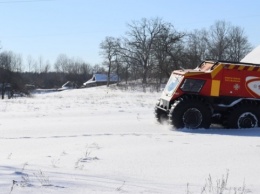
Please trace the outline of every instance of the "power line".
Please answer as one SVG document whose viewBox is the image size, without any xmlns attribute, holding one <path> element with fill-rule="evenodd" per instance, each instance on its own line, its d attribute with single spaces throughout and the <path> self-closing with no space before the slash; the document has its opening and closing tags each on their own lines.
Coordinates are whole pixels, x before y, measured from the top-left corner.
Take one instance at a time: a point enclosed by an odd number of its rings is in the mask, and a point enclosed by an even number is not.
<svg viewBox="0 0 260 194">
<path fill-rule="evenodd" d="M 56 0 L 20 0 L 22 1 L 16 0 L 11 0 L 7 1 L 0 1 L 1 4 L 8 4 L 23 3 L 28 3 L 41 2 L 54 1 Z"/>
</svg>

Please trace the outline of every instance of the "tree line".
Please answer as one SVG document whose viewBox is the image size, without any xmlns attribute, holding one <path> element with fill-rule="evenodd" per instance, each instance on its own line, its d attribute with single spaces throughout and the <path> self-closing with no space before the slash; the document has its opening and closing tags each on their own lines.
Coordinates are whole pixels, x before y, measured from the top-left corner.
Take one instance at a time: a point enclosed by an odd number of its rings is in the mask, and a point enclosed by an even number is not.
<svg viewBox="0 0 260 194">
<path fill-rule="evenodd" d="M 178 32 L 171 23 L 168 23 L 159 18 L 153 19 L 143 19 L 139 21 L 134 21 L 128 25 L 128 30 L 123 38 L 107 37 L 100 43 L 101 53 L 104 57 L 108 72 L 112 71 L 119 72 L 120 75 L 123 76 L 124 80 L 141 79 L 143 84 L 146 84 L 152 81 L 158 83 L 163 83 L 166 77 L 167 79 L 173 70 L 183 68 L 194 68 L 202 61 L 206 59 L 217 60 L 240 61 L 252 48 L 244 31 L 241 27 L 231 25 L 230 23 L 223 21 L 216 21 L 209 29 L 195 30 L 192 32 Z"/>
<path fill-rule="evenodd" d="M 140 80 L 142 84 L 155 83 L 160 84 L 166 81 L 173 70 L 183 68 L 194 68 L 203 60 L 208 59 L 217 60 L 240 61 L 252 48 L 244 31 L 241 27 L 233 25 L 225 21 L 217 21 L 207 29 L 197 29 L 191 32 L 187 32 L 177 31 L 171 23 L 163 21 L 160 17 L 151 19 L 144 18 L 138 21 L 133 21 L 127 24 L 127 30 L 124 36 L 120 37 L 104 37 L 104 39 L 100 44 L 100 56 L 104 59 L 102 64 L 92 65 L 82 60 L 78 59 L 70 58 L 64 54 L 58 56 L 53 66 L 48 61 L 44 61 L 40 56 L 37 61 L 31 57 L 27 58 L 26 62 L 23 62 L 22 57 L 10 51 L 6 51 L 0 52 L 0 81 L 4 86 L 4 83 L 12 83 L 13 87 L 18 90 L 25 90 L 26 83 L 37 86 L 35 87 L 48 88 L 59 87 L 69 80 L 75 82 L 80 86 L 84 82 L 91 78 L 92 74 L 99 72 L 108 74 L 108 78 L 113 73 L 118 74 L 122 81 L 128 82 L 134 80 Z"/>
</svg>

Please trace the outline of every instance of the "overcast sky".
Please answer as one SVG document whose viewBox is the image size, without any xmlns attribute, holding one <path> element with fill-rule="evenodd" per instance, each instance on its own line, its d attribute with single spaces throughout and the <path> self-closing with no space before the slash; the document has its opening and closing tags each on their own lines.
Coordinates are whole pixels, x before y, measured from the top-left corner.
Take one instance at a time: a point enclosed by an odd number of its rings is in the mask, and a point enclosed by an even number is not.
<svg viewBox="0 0 260 194">
<path fill-rule="evenodd" d="M 218 20 L 224 20 L 231 23 L 234 26 L 242 27 L 249 39 L 249 41 L 254 47 L 260 44 L 260 0 L 252 0 L 248 1 L 244 0 L 0 0 L 0 39 L 1 51 L 12 51 L 22 56 L 25 64 L 29 55 L 36 60 L 41 56 L 44 60 L 48 60 L 53 64 L 59 54 L 65 54 L 69 57 L 79 58 L 93 65 L 102 63 L 99 46 L 106 36 L 120 37 L 125 35 L 127 28 L 127 23 L 144 18 L 149 19 L 159 17 L 165 22 L 170 22 L 179 31 L 192 31 L 196 29 L 208 28 Z"/>
</svg>

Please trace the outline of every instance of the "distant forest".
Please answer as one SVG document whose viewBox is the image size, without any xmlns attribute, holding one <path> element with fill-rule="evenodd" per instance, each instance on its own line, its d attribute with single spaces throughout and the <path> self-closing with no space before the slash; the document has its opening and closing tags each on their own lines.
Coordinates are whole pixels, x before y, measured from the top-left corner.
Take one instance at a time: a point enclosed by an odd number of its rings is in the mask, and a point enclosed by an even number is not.
<svg viewBox="0 0 260 194">
<path fill-rule="evenodd" d="M 103 64 L 93 65 L 67 56 L 63 54 L 59 55 L 55 63 L 51 64 L 40 57 L 36 60 L 30 57 L 23 62 L 22 56 L 18 55 L 11 51 L 6 51 L 0 50 L 0 81 L 3 85 L 10 82 L 15 90 L 26 92 L 26 85 L 32 85 L 38 88 L 58 88 L 67 81 L 71 81 L 76 83 L 80 86 L 86 81 L 95 73 L 118 74 L 122 82 L 127 83 L 130 81 L 137 80 L 144 84 L 154 83 L 159 84 L 164 83 L 168 78 L 173 70 L 181 68 L 194 68 L 202 61 L 206 59 L 236 61 L 240 61 L 252 48 L 244 31 L 241 27 L 233 25 L 225 21 L 217 21 L 207 29 L 198 29 L 191 32 L 183 32 L 177 31 L 171 23 L 166 22 L 159 18 L 149 19 L 144 18 L 139 21 L 133 21 L 127 24 L 127 30 L 124 36 L 120 37 L 104 37 L 104 39 L 100 44 L 100 56 L 103 60 Z"/>
</svg>

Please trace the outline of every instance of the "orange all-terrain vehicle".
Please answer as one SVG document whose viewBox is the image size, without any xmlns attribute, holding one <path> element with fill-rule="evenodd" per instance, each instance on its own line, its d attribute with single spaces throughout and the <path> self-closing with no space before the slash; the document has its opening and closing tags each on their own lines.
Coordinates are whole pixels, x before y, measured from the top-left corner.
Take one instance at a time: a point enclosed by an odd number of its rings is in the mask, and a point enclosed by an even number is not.
<svg viewBox="0 0 260 194">
<path fill-rule="evenodd" d="M 209 128 L 212 123 L 220 124 L 228 128 L 252 128 L 260 126 L 260 64 L 245 63 L 225 61 L 203 61 L 197 68 L 193 69 L 176 70 L 172 72 L 171 76 L 162 94 L 155 107 L 155 115 L 158 121 L 160 122 L 166 118 L 177 128 L 190 128 L 194 129 L 199 128 Z"/>
</svg>

